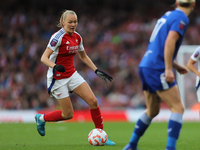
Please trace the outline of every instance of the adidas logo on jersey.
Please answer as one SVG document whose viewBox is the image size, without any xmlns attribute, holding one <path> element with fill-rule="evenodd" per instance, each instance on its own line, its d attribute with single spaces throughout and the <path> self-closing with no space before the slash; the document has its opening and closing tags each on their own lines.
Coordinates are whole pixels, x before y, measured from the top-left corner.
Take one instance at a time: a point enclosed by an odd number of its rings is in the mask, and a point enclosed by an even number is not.
<svg viewBox="0 0 200 150">
<path fill-rule="evenodd" d="M 69 40 L 68 42 L 67 40 L 66 44 L 70 44 Z"/>
</svg>

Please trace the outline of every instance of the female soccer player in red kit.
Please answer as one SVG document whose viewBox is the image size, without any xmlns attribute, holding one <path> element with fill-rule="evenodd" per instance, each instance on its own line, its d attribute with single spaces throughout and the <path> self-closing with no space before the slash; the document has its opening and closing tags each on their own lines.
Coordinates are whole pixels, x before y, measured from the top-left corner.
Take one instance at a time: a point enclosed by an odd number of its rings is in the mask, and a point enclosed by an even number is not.
<svg viewBox="0 0 200 150">
<path fill-rule="evenodd" d="M 69 10 L 65 10 L 61 16 L 60 21 L 58 26 L 62 28 L 52 35 L 47 47 L 42 56 L 41 60 L 45 65 L 49 67 L 47 74 L 47 83 L 48 91 L 51 97 L 55 97 L 58 101 L 61 107 L 61 110 L 57 110 L 49 113 L 43 114 L 36 114 L 35 118 L 37 125 L 37 129 L 40 135 L 43 136 L 45 135 L 45 122 L 54 122 L 64 120 L 68 120 L 73 118 L 73 109 L 71 101 L 69 96 L 69 92 L 72 91 L 79 96 L 89 105 L 90 109 L 91 116 L 96 128 L 100 128 L 103 129 L 103 121 L 101 113 L 99 108 L 97 99 L 87 83 L 77 71 L 75 70 L 73 62 L 73 56 L 77 53 L 82 61 L 96 73 L 100 77 L 106 82 L 106 80 L 112 81 L 113 78 L 108 75 L 102 71 L 98 70 L 92 61 L 87 55 L 84 49 L 82 37 L 75 30 L 77 26 L 78 22 L 76 12 Z M 116 144 L 108 139 L 106 145 L 114 145 Z"/>
</svg>

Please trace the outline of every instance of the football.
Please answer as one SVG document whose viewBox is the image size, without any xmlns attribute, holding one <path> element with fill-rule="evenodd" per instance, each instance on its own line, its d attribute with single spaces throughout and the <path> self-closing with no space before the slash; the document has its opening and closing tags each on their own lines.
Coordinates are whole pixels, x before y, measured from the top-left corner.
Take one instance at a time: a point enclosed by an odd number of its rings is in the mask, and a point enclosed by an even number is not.
<svg viewBox="0 0 200 150">
<path fill-rule="evenodd" d="M 88 140 L 91 145 L 96 146 L 102 146 L 106 144 L 107 139 L 107 135 L 105 131 L 101 129 L 97 128 L 92 130 L 91 130 L 89 134 L 88 135 Z"/>
</svg>

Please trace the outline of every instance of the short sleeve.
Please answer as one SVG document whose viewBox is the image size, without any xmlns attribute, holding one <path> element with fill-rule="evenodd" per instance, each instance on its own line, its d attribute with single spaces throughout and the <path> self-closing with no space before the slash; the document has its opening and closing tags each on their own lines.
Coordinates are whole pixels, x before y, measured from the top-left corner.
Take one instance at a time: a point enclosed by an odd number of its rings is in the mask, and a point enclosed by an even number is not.
<svg viewBox="0 0 200 150">
<path fill-rule="evenodd" d="M 195 62 L 196 61 L 200 59 L 200 46 L 198 47 L 197 47 L 191 56 L 191 60 L 192 58 Z"/>
<path fill-rule="evenodd" d="M 56 39 L 56 34 L 53 34 L 55 35 L 51 35 L 53 36 L 51 37 L 47 46 L 49 48 L 54 51 L 59 47 L 61 43 L 59 39 L 57 37 Z"/>
<path fill-rule="evenodd" d="M 178 18 L 180 19 L 176 19 L 173 23 L 170 29 L 171 30 L 177 31 L 179 34 L 183 36 L 187 28 L 188 24 L 188 22 L 184 19 L 182 19 Z"/>
<path fill-rule="evenodd" d="M 54 33 L 50 39 L 49 43 L 48 43 L 47 47 L 54 51 L 61 45 L 62 38 L 65 33 L 64 29 L 63 28 L 58 31 L 59 32 Z"/>
<path fill-rule="evenodd" d="M 81 42 L 80 40 L 79 49 L 78 51 L 83 51 L 84 50 L 83 41 L 82 37 L 80 35 Z"/>
<path fill-rule="evenodd" d="M 189 19 L 188 18 L 185 14 L 185 13 L 178 9 L 177 8 L 174 12 L 172 17 L 171 18 L 170 25 L 170 29 L 168 30 L 172 30 L 177 32 L 182 36 L 183 36 L 186 30 L 189 23 Z"/>
</svg>

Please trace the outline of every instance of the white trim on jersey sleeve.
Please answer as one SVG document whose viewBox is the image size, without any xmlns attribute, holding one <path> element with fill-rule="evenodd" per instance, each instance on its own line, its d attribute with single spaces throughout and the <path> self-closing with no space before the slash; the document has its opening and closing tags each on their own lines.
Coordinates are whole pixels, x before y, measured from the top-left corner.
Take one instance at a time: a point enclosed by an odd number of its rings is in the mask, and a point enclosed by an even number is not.
<svg viewBox="0 0 200 150">
<path fill-rule="evenodd" d="M 195 61 L 196 61 L 200 60 L 200 46 L 198 47 L 197 47 L 191 56 L 191 59 Z"/>
<path fill-rule="evenodd" d="M 75 33 L 79 35 L 81 39 L 80 43 L 78 47 L 79 47 L 78 51 L 83 51 L 84 50 L 83 41 L 82 37 L 81 36 L 78 32 L 75 31 Z"/>
<path fill-rule="evenodd" d="M 56 51 L 57 48 L 58 50 L 58 48 L 61 44 L 62 38 L 65 33 L 65 31 L 63 28 L 61 29 L 54 34 L 52 36 L 50 39 L 48 44 L 47 47 L 54 51 Z"/>
</svg>

